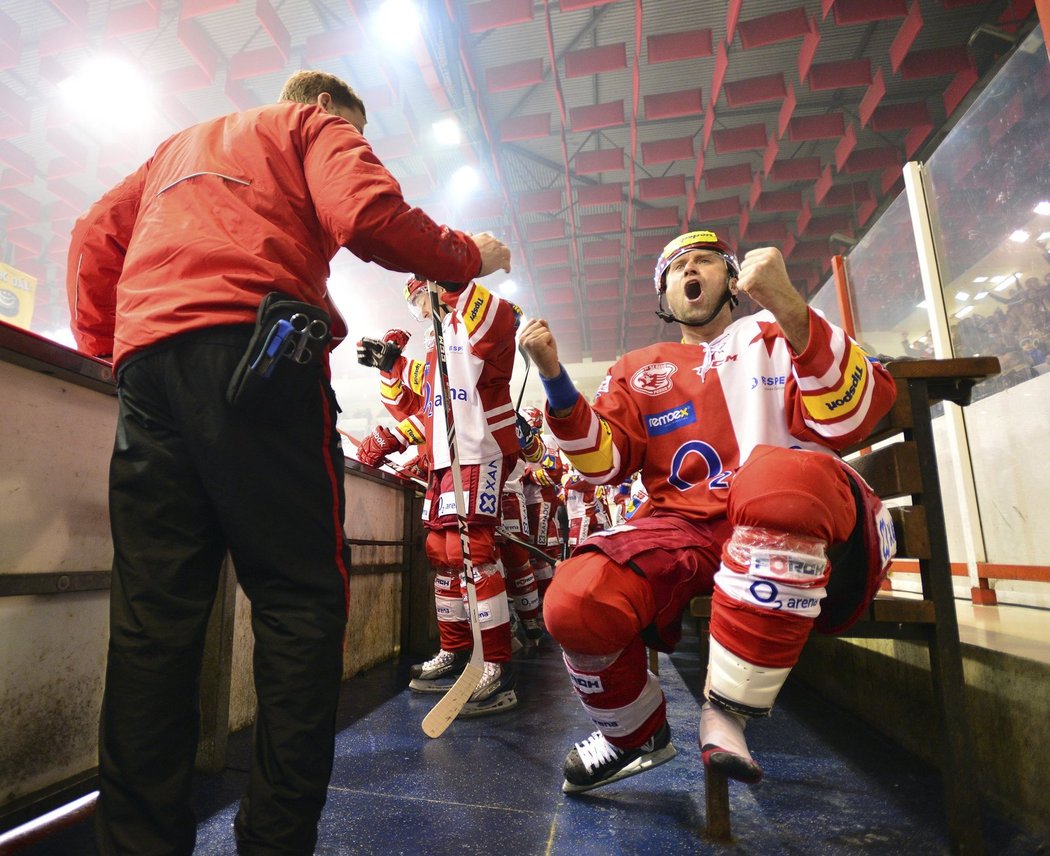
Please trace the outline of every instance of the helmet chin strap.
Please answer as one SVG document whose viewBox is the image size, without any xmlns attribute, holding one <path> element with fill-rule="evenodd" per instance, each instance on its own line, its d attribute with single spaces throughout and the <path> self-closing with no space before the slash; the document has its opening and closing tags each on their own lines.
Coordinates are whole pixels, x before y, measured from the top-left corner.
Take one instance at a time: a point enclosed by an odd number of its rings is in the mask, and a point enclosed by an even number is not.
<svg viewBox="0 0 1050 856">
<path fill-rule="evenodd" d="M 731 309 L 739 305 L 739 301 L 728 287 L 728 281 L 731 277 L 727 277 L 725 292 L 717 305 L 708 316 L 699 321 L 692 322 L 679 319 L 672 313 L 664 310 L 663 303 L 665 296 L 665 291 L 661 291 L 659 295 L 659 307 L 655 314 L 666 323 L 675 322 L 693 327 L 702 327 L 707 325 L 721 312 L 723 307 L 729 302 Z"/>
</svg>

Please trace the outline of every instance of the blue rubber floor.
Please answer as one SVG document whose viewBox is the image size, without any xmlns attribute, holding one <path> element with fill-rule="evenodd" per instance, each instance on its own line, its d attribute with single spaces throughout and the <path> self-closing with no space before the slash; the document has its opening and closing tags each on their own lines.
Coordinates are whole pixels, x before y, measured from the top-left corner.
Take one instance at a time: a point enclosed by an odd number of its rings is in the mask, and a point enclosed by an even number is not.
<svg viewBox="0 0 1050 856">
<path fill-rule="evenodd" d="M 373 854 L 499 854 L 503 856 L 601 856 L 698 853 L 785 854 L 939 854 L 948 852 L 939 775 L 857 720 L 829 707 L 802 687 L 786 686 L 774 716 L 749 727 L 750 747 L 766 768 L 766 780 L 754 787 L 730 783 L 734 844 L 717 844 L 703 839 L 704 797 L 702 767 L 696 743 L 697 700 L 702 674 L 695 637 L 687 634 L 677 654 L 659 659 L 677 757 L 663 766 L 574 798 L 561 793 L 561 765 L 568 749 L 592 731 L 569 687 L 556 646 L 547 638 L 537 658 L 517 661 L 519 706 L 513 711 L 488 718 L 455 722 L 439 740 L 429 740 L 419 725 L 436 698 L 407 692 L 408 661 L 384 664 L 345 683 L 334 770 L 316 852 L 320 856 L 369 856 Z M 233 856 L 232 820 L 246 779 L 247 733 L 232 736 L 226 772 L 199 778 L 197 792 L 198 856 Z M 1050 846 L 989 815 L 984 820 L 987 853 L 1014 856 L 1050 852 Z M 33 856 L 78 856 L 92 853 L 88 823 L 82 823 L 23 853 Z"/>
</svg>

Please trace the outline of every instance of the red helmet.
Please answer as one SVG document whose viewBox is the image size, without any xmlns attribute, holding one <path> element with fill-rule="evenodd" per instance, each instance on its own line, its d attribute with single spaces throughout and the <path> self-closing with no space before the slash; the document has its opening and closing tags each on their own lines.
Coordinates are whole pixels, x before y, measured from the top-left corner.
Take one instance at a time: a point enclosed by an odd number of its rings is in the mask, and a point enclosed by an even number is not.
<svg viewBox="0 0 1050 856">
<path fill-rule="evenodd" d="M 535 429 L 541 429 L 543 421 L 543 414 L 541 410 L 535 407 L 528 407 L 523 410 L 523 416 L 530 426 Z"/>
<path fill-rule="evenodd" d="M 734 277 L 739 277 L 739 264 L 731 247 L 710 230 L 699 230 L 686 233 L 673 240 L 665 246 L 657 261 L 654 277 L 654 285 L 659 294 L 666 289 L 666 271 L 672 261 L 687 251 L 698 249 L 713 250 L 724 258 L 729 274 Z"/>
</svg>

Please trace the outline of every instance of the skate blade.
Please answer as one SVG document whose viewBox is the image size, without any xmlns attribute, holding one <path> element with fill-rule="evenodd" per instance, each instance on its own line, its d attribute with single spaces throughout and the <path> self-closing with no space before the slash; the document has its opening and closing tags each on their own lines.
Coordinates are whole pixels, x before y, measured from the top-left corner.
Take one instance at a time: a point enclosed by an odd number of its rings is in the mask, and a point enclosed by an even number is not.
<svg viewBox="0 0 1050 856">
<path fill-rule="evenodd" d="M 494 697 L 483 702 L 476 703 L 468 702 L 460 713 L 460 718 L 473 718 L 509 710 L 517 706 L 518 701 L 514 689 L 499 694 Z"/>
<path fill-rule="evenodd" d="M 634 760 L 612 776 L 598 782 L 587 785 L 576 785 L 564 780 L 562 788 L 564 793 L 580 793 L 602 787 L 628 777 L 639 774 L 669 761 L 676 756 L 677 751 L 672 743 L 668 743 L 667 746 Z"/>
<path fill-rule="evenodd" d="M 415 692 L 423 694 L 445 694 L 453 685 L 455 681 L 454 678 L 442 683 L 436 683 L 419 679 L 412 679 L 409 684 L 409 689 Z"/>
</svg>

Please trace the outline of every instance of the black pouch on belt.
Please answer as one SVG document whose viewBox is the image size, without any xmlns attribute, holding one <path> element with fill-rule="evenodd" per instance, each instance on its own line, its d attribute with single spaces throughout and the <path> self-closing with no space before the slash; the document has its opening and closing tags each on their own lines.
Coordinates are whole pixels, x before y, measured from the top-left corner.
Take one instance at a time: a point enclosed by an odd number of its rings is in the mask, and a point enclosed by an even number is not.
<svg viewBox="0 0 1050 856">
<path fill-rule="evenodd" d="M 331 338 L 331 322 L 328 313 L 322 309 L 279 292 L 270 292 L 263 300 L 258 309 L 256 325 L 246 350 L 231 378 L 226 395 L 227 401 L 236 409 L 246 411 L 277 411 L 291 409 L 311 381 L 320 376 L 324 350 Z"/>
</svg>

